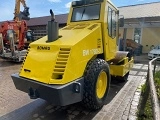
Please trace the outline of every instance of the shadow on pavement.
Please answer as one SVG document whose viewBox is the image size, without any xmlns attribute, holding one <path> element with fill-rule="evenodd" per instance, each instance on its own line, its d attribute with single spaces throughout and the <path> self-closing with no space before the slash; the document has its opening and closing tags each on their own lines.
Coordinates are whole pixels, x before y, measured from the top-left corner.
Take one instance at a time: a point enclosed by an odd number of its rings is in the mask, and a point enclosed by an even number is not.
<svg viewBox="0 0 160 120">
<path fill-rule="evenodd" d="M 1 59 L 0 60 L 0 67 L 8 67 L 16 65 L 21 65 L 22 63 L 23 62 L 19 62 L 9 61 Z"/>
</svg>

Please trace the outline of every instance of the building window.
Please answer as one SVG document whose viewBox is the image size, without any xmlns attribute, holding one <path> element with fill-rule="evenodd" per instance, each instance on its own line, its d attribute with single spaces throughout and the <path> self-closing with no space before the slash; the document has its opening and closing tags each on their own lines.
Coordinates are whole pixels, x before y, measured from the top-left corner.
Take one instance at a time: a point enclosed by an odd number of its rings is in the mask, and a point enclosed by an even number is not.
<svg viewBox="0 0 160 120">
<path fill-rule="evenodd" d="M 134 33 L 134 41 L 140 44 L 141 42 L 141 28 L 135 28 Z"/>
<path fill-rule="evenodd" d="M 115 11 L 109 7 L 108 8 L 108 33 L 110 37 L 115 38 L 116 36 L 116 11 Z"/>
</svg>

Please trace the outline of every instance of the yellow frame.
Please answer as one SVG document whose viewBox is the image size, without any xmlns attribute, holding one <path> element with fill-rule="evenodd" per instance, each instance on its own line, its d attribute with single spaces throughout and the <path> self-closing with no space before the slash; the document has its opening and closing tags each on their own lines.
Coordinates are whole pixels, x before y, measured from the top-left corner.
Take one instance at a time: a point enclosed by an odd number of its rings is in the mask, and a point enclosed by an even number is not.
<svg viewBox="0 0 160 120">
<path fill-rule="evenodd" d="M 127 56 L 124 60 L 124 64 L 122 65 L 114 65 L 110 64 L 110 74 L 114 76 L 123 76 L 130 71 L 130 70 L 133 66 L 134 62 L 133 58 L 129 61 L 128 62 L 128 58 Z"/>
</svg>

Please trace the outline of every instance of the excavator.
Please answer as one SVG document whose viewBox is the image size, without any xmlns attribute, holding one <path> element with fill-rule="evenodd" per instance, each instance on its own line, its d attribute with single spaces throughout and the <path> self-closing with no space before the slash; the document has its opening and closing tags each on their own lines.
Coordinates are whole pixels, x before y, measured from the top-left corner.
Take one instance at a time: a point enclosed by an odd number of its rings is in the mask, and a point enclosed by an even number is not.
<svg viewBox="0 0 160 120">
<path fill-rule="evenodd" d="M 48 35 L 43 37 L 36 41 L 32 42 L 29 46 L 28 51 L 19 72 L 11 75 L 14 83 L 17 89 L 22 91 L 28 93 L 31 99 L 41 98 L 59 106 L 64 106 L 75 103 L 80 102 L 87 108 L 93 110 L 97 110 L 107 103 L 109 89 L 110 87 L 111 76 L 125 80 L 127 80 L 130 71 L 133 66 L 133 57 L 127 52 L 123 51 L 119 51 L 117 46 L 119 35 L 119 26 L 123 28 L 124 22 L 124 18 L 119 19 L 119 10 L 112 4 L 110 0 L 81 0 L 77 1 L 72 1 L 68 17 L 67 26 L 60 29 L 58 28 L 58 24 L 55 20 L 54 13 L 50 9 L 51 19 L 48 23 Z"/>
<path fill-rule="evenodd" d="M 7 21 L 2 23 L 0 27 L 0 57 L 3 59 L 8 59 L 16 62 L 20 62 L 23 61 L 25 55 L 27 51 L 28 45 L 29 44 L 31 40 L 27 41 L 26 38 L 29 38 L 27 35 L 30 35 L 30 38 L 31 38 L 33 34 L 31 33 L 33 32 L 28 30 L 26 20 L 28 20 L 30 19 L 29 15 L 30 15 L 29 11 L 29 7 L 27 7 L 25 0 L 16 0 L 15 3 L 14 16 L 13 21 Z M 21 13 L 20 8 L 21 3 L 23 5 L 24 9 Z M 26 42 L 24 41 L 26 40 Z"/>
</svg>

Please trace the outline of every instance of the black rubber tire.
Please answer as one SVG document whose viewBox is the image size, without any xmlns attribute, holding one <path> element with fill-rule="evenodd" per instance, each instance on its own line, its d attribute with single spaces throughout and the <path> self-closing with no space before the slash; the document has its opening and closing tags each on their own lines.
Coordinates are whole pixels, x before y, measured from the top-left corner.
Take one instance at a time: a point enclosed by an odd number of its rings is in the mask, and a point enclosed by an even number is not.
<svg viewBox="0 0 160 120">
<path fill-rule="evenodd" d="M 84 87 L 83 102 L 82 100 L 83 106 L 84 106 L 88 109 L 93 110 L 97 110 L 101 108 L 105 103 L 106 105 L 107 97 L 109 89 L 111 76 L 110 75 L 109 66 L 107 62 L 105 60 L 101 59 L 97 59 L 90 61 L 88 64 L 84 73 Z M 107 77 L 107 87 L 104 95 L 100 100 L 97 96 L 96 91 L 96 85 L 98 78 L 99 74 L 103 71 L 106 73 Z"/>
</svg>

